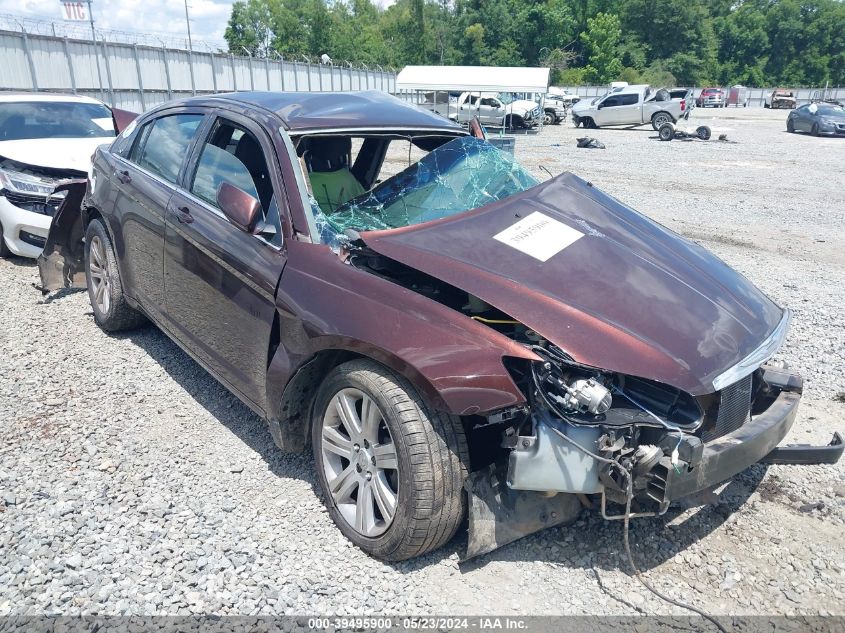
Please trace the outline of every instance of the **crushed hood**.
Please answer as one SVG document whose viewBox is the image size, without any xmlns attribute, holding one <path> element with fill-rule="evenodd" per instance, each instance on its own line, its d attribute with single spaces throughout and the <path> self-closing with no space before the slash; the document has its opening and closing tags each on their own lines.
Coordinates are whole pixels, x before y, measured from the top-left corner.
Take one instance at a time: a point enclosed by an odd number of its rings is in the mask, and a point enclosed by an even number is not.
<svg viewBox="0 0 845 633">
<path fill-rule="evenodd" d="M 391 230 L 362 233 L 362 239 L 373 250 L 465 290 L 519 320 L 585 364 L 663 382 L 695 395 L 713 392 L 712 379 L 750 354 L 775 330 L 784 312 L 745 278 L 703 248 L 647 218 L 571 174 L 566 173 L 519 194 L 466 213 L 433 222 Z"/>
<path fill-rule="evenodd" d="M 21 163 L 33 166 L 57 169 L 67 169 L 85 173 L 89 170 L 92 155 L 98 146 L 111 143 L 115 137 L 84 137 L 82 138 L 54 138 L 5 141 L 0 142 L 0 156 Z"/>
</svg>

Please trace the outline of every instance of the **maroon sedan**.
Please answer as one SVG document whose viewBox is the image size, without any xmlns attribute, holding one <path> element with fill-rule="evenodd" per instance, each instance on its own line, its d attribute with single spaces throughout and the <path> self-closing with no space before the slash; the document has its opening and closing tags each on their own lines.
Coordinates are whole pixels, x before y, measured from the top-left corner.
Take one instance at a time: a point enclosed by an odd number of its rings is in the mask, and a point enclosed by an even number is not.
<svg viewBox="0 0 845 633">
<path fill-rule="evenodd" d="M 789 313 L 712 255 L 566 172 L 541 184 L 509 155 L 489 144 L 476 124 L 472 132 L 382 93 L 236 93 L 168 103 L 142 116 L 94 158 L 90 181 L 70 183 L 39 264 L 45 289 L 87 285 L 95 320 L 107 332 L 153 322 L 268 423 L 274 441 L 284 451 L 312 450 L 328 510 L 343 533 L 369 554 L 392 561 L 416 556 L 448 542 L 469 512 L 470 557 L 539 529 L 574 520 L 587 496 L 595 496 L 607 518 L 664 512 L 671 501 L 723 482 L 759 460 L 814 463 L 836 460 L 843 450 L 838 436 L 830 447 L 776 449 L 795 419 L 802 388 L 801 378 L 767 363 L 786 337 Z"/>
</svg>

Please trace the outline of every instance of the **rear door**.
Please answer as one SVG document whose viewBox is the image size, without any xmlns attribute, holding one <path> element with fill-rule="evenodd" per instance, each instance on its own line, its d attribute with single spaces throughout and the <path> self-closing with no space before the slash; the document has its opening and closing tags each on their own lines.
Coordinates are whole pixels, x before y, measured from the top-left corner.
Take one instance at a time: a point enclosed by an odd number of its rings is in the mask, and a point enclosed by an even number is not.
<svg viewBox="0 0 845 633">
<path fill-rule="evenodd" d="M 203 119 L 202 111 L 182 110 L 164 112 L 143 124 L 125 155 L 114 154 L 114 172 L 110 175 L 113 186 L 113 214 L 112 233 L 121 267 L 122 278 L 126 292 L 140 303 L 143 308 L 154 317 L 163 317 L 163 267 L 165 212 L 177 183 L 190 147 Z"/>
<path fill-rule="evenodd" d="M 285 261 L 281 214 L 287 214 L 286 201 L 279 177 L 278 161 L 271 143 L 263 129 L 248 118 L 226 112 L 219 113 L 193 151 L 180 190 L 173 195 L 167 210 L 164 273 L 167 311 L 174 324 L 176 336 L 209 370 L 261 410 L 265 408 L 265 388 L 268 353 L 275 314 L 275 292 Z M 233 225 L 218 207 L 215 192 L 224 181 L 248 193 L 260 201 L 266 229 L 262 235 L 249 234 Z"/>
</svg>

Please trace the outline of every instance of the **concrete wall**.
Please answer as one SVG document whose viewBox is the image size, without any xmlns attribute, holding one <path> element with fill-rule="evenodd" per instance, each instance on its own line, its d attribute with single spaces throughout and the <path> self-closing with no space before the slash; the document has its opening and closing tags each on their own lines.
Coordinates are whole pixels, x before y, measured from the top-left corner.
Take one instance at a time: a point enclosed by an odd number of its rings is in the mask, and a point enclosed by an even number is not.
<svg viewBox="0 0 845 633">
<path fill-rule="evenodd" d="M 95 97 L 110 105 L 136 112 L 142 112 L 166 101 L 193 95 L 242 90 L 305 91 L 381 90 L 387 92 L 395 92 L 395 73 L 363 68 L 354 68 L 278 59 L 260 59 L 206 51 L 188 51 L 183 49 L 87 40 L 0 30 L 0 90 L 66 92 Z"/>
</svg>

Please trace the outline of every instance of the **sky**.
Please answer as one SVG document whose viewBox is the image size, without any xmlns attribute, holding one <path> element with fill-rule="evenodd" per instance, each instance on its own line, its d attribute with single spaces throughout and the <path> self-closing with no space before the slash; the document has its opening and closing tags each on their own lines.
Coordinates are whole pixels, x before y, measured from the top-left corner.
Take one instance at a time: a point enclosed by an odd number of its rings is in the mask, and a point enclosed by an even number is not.
<svg viewBox="0 0 845 633">
<path fill-rule="evenodd" d="M 142 31 L 154 35 L 168 35 L 180 38 L 186 38 L 186 29 L 184 0 L 92 0 L 96 27 L 126 31 Z M 192 37 L 197 40 L 205 40 L 214 44 L 221 43 L 234 0 L 188 0 Z M 42 19 L 61 21 L 64 13 L 60 0 L 0 0 L 0 13 L 18 15 Z M 377 0 L 377 4 L 384 6 L 390 5 L 392 0 Z"/>
<path fill-rule="evenodd" d="M 141 31 L 156 35 L 169 35 L 182 38 L 186 37 L 186 29 L 184 0 L 93 0 L 93 10 L 96 27 L 129 31 Z M 198 40 L 221 42 L 234 0 L 188 0 L 192 36 Z M 0 13 L 59 21 L 63 19 L 64 11 L 59 0 L 0 0 Z"/>
</svg>

